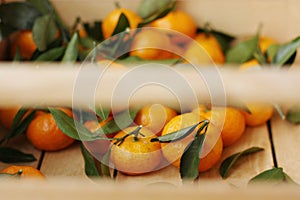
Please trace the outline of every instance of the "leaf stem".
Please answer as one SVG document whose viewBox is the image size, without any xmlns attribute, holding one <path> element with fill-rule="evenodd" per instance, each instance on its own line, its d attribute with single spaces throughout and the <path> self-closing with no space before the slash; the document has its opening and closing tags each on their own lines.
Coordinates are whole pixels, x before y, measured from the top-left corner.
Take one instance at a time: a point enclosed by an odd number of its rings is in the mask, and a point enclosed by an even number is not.
<svg viewBox="0 0 300 200">
<path fill-rule="evenodd" d="M 20 168 L 17 173 L 16 174 L 16 175 L 21 176 L 23 172 L 22 168 L 21 170 Z"/>
<path fill-rule="evenodd" d="M 93 49 L 92 63 L 95 64 L 97 63 L 96 59 L 97 55 L 97 45 L 95 41 L 93 41 L 93 45 L 94 51 Z"/>
<path fill-rule="evenodd" d="M 140 125 L 137 129 L 132 132 L 132 136 L 133 134 L 134 136 L 133 140 L 136 141 L 138 141 L 138 135 L 140 135 L 141 134 L 144 138 L 145 136 L 144 135 L 140 133 L 140 131 L 142 127 L 142 125 Z"/>
<path fill-rule="evenodd" d="M 208 38 L 212 31 L 212 29 L 209 22 L 206 22 L 204 25 L 203 32 L 204 30 L 205 37 L 207 37 Z"/>
<path fill-rule="evenodd" d="M 202 123 L 202 124 L 198 130 L 196 134 L 196 136 L 198 136 L 202 134 L 205 134 L 207 132 L 208 126 L 210 122 L 210 121 L 206 119 L 206 120 L 201 121 L 200 123 Z M 205 130 L 204 131 L 204 132 L 201 131 Z"/>
<path fill-rule="evenodd" d="M 81 18 L 78 16 L 77 16 L 71 30 L 72 30 L 72 32 L 73 34 L 76 30 L 78 25 L 81 21 Z"/>
<path fill-rule="evenodd" d="M 133 140 L 136 141 L 138 141 L 138 135 L 142 135 L 140 136 L 145 137 L 145 135 L 141 133 L 140 132 L 140 131 L 143 126 L 141 125 L 139 126 L 133 131 L 120 138 L 112 138 L 117 141 L 114 142 L 115 145 L 119 146 L 124 142 L 126 138 L 132 135 L 134 135 L 134 136 Z"/>
</svg>

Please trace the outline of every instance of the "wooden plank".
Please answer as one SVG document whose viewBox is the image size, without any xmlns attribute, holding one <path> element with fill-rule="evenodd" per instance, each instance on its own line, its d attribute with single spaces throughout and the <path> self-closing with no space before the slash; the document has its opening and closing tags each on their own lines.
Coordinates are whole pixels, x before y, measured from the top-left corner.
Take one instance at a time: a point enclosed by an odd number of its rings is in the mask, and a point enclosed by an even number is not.
<svg viewBox="0 0 300 200">
<path fill-rule="evenodd" d="M 74 200 L 96 200 L 101 199 L 120 200 L 118 199 L 127 200 L 154 200 L 163 200 L 167 199 L 178 200 L 187 199 L 224 200 L 238 200 L 243 199 L 247 200 L 258 199 L 265 199 L 280 200 L 284 199 L 295 200 L 299 200 L 300 191 L 298 187 L 267 187 L 259 186 L 261 187 L 246 190 L 226 189 L 223 187 L 213 185 L 208 183 L 203 187 L 171 187 L 160 185 L 154 185 L 151 187 L 147 187 L 137 184 L 117 184 L 114 182 L 99 182 L 99 184 L 83 182 L 81 179 L 75 180 L 77 179 L 53 179 L 55 180 L 26 182 L 1 181 L 0 184 L 1 199 L 17 200 L 21 199 L 26 200 L 55 199 Z"/>
<path fill-rule="evenodd" d="M 76 143 L 74 144 L 68 148 L 60 151 L 54 152 L 46 152 L 40 169 L 47 177 L 65 176 L 78 177 L 85 177 L 84 166 L 84 162 L 83 158 L 81 154 L 80 143 Z"/>
<path fill-rule="evenodd" d="M 296 182 L 300 183 L 300 175 L 299 171 L 300 167 L 299 144 L 300 140 L 300 125 L 295 125 L 280 119 L 277 115 L 272 119 L 271 124 L 274 144 L 278 167 L 282 167 L 286 173 L 292 177 Z"/>
<path fill-rule="evenodd" d="M 32 162 L 20 163 L 4 163 L 0 162 L 0 170 L 6 167 L 14 164 L 21 165 L 25 165 L 32 166 L 36 168 L 38 167 L 39 160 L 41 156 L 41 151 L 38 150 L 33 147 L 27 140 L 25 135 L 21 135 L 21 136 L 11 139 L 6 145 L 5 143 L 2 145 L 15 148 L 25 153 L 29 153 L 34 155 L 37 160 L 37 161 Z M 2 138 L 4 134 L 8 131 L 4 130 L 1 126 L 0 131 L 0 138 Z"/>
<path fill-rule="evenodd" d="M 265 170 L 272 168 L 273 164 L 273 160 L 271 148 L 269 139 L 268 130 L 266 124 L 258 127 L 248 127 L 243 135 L 237 142 L 232 145 L 228 147 L 224 148 L 222 158 L 214 168 L 207 172 L 200 174 L 200 180 L 208 180 L 212 179 L 215 180 L 222 181 L 227 184 L 231 185 L 235 187 L 245 187 L 250 179 L 259 173 Z M 219 174 L 219 168 L 223 160 L 233 154 L 255 146 L 264 148 L 264 151 L 256 153 L 256 155 L 247 156 L 241 159 L 231 170 L 227 179 L 223 180 Z"/>
<path fill-rule="evenodd" d="M 179 172 L 177 168 L 171 165 L 164 168 L 154 172 L 148 173 L 141 175 L 130 176 L 120 173 L 118 173 L 116 180 L 119 182 L 135 182 L 143 185 L 147 185 L 157 183 L 174 185 L 176 186 L 181 185 L 181 180 Z"/>
<path fill-rule="evenodd" d="M 178 100 L 174 94 L 175 90 L 167 92 L 166 87 L 175 88 L 178 86 L 172 84 L 175 80 L 169 83 L 164 83 L 157 80 L 164 80 L 170 76 L 170 71 L 163 67 L 158 71 L 158 67 L 150 67 L 144 72 L 139 71 L 139 80 L 146 83 L 154 81 L 156 84 L 147 84 L 147 87 L 139 87 L 142 85 L 135 85 L 140 88 L 135 93 L 134 88 L 121 88 L 130 83 L 129 75 L 134 75 L 130 69 L 118 68 L 113 68 L 104 73 L 100 82 L 101 68 L 79 68 L 80 65 L 74 65 L 66 64 L 58 65 L 54 63 L 48 63 L 40 64 L 26 63 L 0 63 L 0 106 L 10 106 L 19 105 L 30 106 L 34 105 L 45 106 L 51 105 L 70 106 L 85 106 L 90 104 L 92 98 L 97 104 L 99 103 L 104 107 L 111 107 L 111 102 L 115 102 L 113 110 L 121 110 L 128 107 L 128 101 L 125 96 L 130 96 L 130 104 L 136 106 L 153 102 L 180 107 Z M 184 65 L 180 65 L 172 69 L 177 76 L 179 81 L 184 81 L 182 87 L 186 89 L 180 90 L 180 102 L 182 107 L 191 105 L 190 100 L 191 91 L 193 91 L 193 100 L 199 103 L 214 98 L 221 100 L 226 97 L 226 102 L 230 104 L 239 103 L 242 101 L 249 102 L 275 102 L 285 104 L 300 103 L 300 93 L 294 93 L 298 90 L 300 69 L 296 67 L 290 70 L 276 70 L 269 68 L 264 69 L 247 73 L 242 72 L 229 67 L 218 71 L 213 67 L 203 69 L 204 73 L 200 74 L 193 68 Z M 226 96 L 221 93 L 218 96 L 212 97 L 208 89 L 218 89 L 226 91 Z M 86 91 L 81 91 L 81 86 L 85 86 L 89 80 L 92 87 L 96 90 Z M 205 78 L 215 77 L 214 85 L 208 86 Z M 155 74 L 155 77 L 149 77 L 149 74 Z M 281 95 L 273 95 L 273 93 L 280 93 Z M 91 76 L 95 78 L 84 79 Z M 126 93 L 118 92 L 126 90 Z M 116 99 L 117 94 L 121 96 Z M 187 105 L 182 104 L 188 101 Z M 52 81 L 54 76 L 56 81 Z M 132 91 L 135 95 L 131 96 Z"/>
</svg>

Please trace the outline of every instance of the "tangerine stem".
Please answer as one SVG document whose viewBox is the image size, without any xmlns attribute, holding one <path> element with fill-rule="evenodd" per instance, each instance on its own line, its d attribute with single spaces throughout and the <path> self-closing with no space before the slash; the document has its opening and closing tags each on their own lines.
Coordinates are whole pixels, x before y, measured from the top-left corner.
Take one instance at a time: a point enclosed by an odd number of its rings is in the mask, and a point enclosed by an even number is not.
<svg viewBox="0 0 300 200">
<path fill-rule="evenodd" d="M 210 122 L 210 121 L 206 119 L 206 120 L 201 121 L 200 123 L 203 123 L 199 129 L 198 130 L 196 134 L 197 135 L 206 134 L 207 130 L 208 130 L 208 126 Z M 203 129 L 204 131 L 204 133 L 200 133 L 202 132 Z"/>
<path fill-rule="evenodd" d="M 73 31 L 71 32 L 75 32 L 79 23 L 81 22 L 81 18 L 78 16 L 77 16 L 75 21 L 73 25 L 71 30 Z"/>
<path fill-rule="evenodd" d="M 204 30 L 203 28 L 205 36 L 205 37 L 209 37 L 210 33 L 211 35 L 212 29 L 209 22 L 206 22 L 204 25 Z"/>
<path fill-rule="evenodd" d="M 141 127 L 142 129 L 142 125 L 141 125 L 137 127 L 132 133 L 134 136 L 133 140 L 136 141 L 138 141 L 138 135 L 141 134 L 143 137 L 144 135 L 140 133 Z"/>
<path fill-rule="evenodd" d="M 134 138 L 132 138 L 136 141 L 138 141 L 138 135 L 140 135 L 144 137 L 146 136 L 141 133 L 140 132 L 140 131 L 143 126 L 141 125 L 139 126 L 133 131 L 120 138 L 112 138 L 116 140 L 116 142 L 114 142 L 114 144 L 119 146 L 124 142 L 126 138 L 132 135 L 134 135 Z"/>
<path fill-rule="evenodd" d="M 120 9 L 121 7 L 119 2 L 117 1 L 115 1 L 115 5 L 116 9 Z"/>
<path fill-rule="evenodd" d="M 14 175 L 18 178 L 21 177 L 21 176 L 23 172 L 22 168 L 21 170 L 20 168 L 17 173 Z"/>
</svg>

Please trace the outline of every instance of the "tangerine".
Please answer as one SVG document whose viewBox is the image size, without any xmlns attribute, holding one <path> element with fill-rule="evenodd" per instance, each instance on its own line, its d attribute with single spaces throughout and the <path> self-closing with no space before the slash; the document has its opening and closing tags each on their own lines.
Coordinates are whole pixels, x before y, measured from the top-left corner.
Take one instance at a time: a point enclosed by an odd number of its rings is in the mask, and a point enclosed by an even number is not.
<svg viewBox="0 0 300 200">
<path fill-rule="evenodd" d="M 32 31 L 30 30 L 23 30 L 19 32 L 18 32 L 15 39 L 12 41 L 11 50 L 11 58 L 12 56 L 13 58 L 16 53 L 18 47 L 19 48 L 21 56 L 26 59 L 29 60 L 32 56 L 35 51 L 36 51 L 37 47 L 33 39 Z"/>
<path fill-rule="evenodd" d="M 170 59 L 175 57 L 173 53 L 171 52 L 178 52 L 179 48 L 174 45 L 171 44 L 171 41 L 166 32 L 161 30 L 149 28 L 145 28 L 136 34 L 132 42 L 130 56 L 137 56 L 143 59 L 148 60 L 153 60 Z"/>
<path fill-rule="evenodd" d="M 193 39 L 196 35 L 197 27 L 197 25 L 195 21 L 192 16 L 185 12 L 180 10 L 175 10 L 177 11 L 172 11 L 162 18 L 156 20 L 149 24 L 150 27 L 154 27 L 161 28 L 169 29 L 175 31 L 177 31 Z M 172 40 L 175 44 L 181 44 L 187 42 L 188 38 L 180 36 L 181 35 L 174 32 L 170 32 Z"/>
<path fill-rule="evenodd" d="M 142 125 L 147 128 L 154 132 L 157 136 L 161 135 L 161 132 L 165 124 L 169 122 L 171 119 L 177 115 L 176 111 L 170 108 L 160 104 L 154 104 L 152 105 L 147 105 L 142 108 L 137 114 L 134 121 L 137 125 Z"/>
<path fill-rule="evenodd" d="M 10 129 L 14 118 L 17 113 L 21 107 L 22 106 L 16 106 L 18 107 L 8 108 L 2 108 L 0 111 L 0 122 L 4 128 L 9 129 Z"/>
<path fill-rule="evenodd" d="M 18 175 L 22 178 L 32 178 L 45 179 L 45 177 L 43 173 L 39 170 L 33 167 L 29 166 L 23 166 L 13 165 L 5 168 L 0 171 L 1 174 L 7 174 Z"/>
<path fill-rule="evenodd" d="M 139 130 L 140 134 L 137 136 L 129 134 L 133 132 L 139 127 L 129 127 L 116 134 L 114 138 L 116 139 L 120 138 L 124 138 L 123 142 L 118 144 L 114 144 L 111 149 L 111 160 L 115 167 L 120 171 L 126 174 L 134 175 L 141 174 L 149 172 L 156 170 L 160 164 L 162 160 L 161 148 L 159 142 L 150 142 L 151 139 L 156 137 L 154 133 L 148 129 L 143 127 Z"/>
<path fill-rule="evenodd" d="M 217 130 L 214 126 L 209 125 L 209 126 L 204 144 L 202 153 L 200 157 L 200 163 L 198 167 L 199 172 L 203 172 L 208 170 L 212 168 L 220 159 L 222 154 L 223 148 L 223 144 L 220 135 Z M 178 168 L 180 167 L 180 159 L 184 152 L 187 146 L 194 138 L 194 134 L 193 133 L 188 136 L 178 141 L 169 143 L 161 143 L 163 155 L 172 165 Z M 186 113 L 177 116 L 171 119 L 166 125 L 163 130 L 162 135 L 166 135 L 184 128 L 194 125 L 198 123 L 202 120 L 204 120 L 204 118 L 200 116 L 193 113 Z M 194 133 L 197 131 L 195 129 Z"/>
<path fill-rule="evenodd" d="M 219 43 L 215 37 L 211 34 L 200 33 L 202 34 L 198 34 L 195 38 L 195 42 L 190 43 L 187 47 L 185 54 L 185 59 L 189 62 L 191 62 L 197 64 L 212 64 L 212 61 L 213 62 L 217 64 L 223 64 L 225 61 L 225 57 L 221 47 Z"/>
<path fill-rule="evenodd" d="M 203 115 L 205 118 L 210 120 L 212 125 L 214 125 L 219 128 L 220 131 L 221 129 L 221 134 L 224 147 L 231 145 L 237 141 L 243 134 L 245 130 L 246 124 L 245 119 L 242 113 L 237 109 L 230 107 L 218 107 L 207 112 Z"/>
<path fill-rule="evenodd" d="M 105 39 L 109 38 L 113 33 L 118 23 L 120 17 L 122 13 L 126 16 L 128 20 L 130 25 L 130 29 L 134 29 L 138 27 L 138 25 L 142 20 L 136 13 L 130 10 L 123 8 L 117 8 L 108 14 L 104 19 L 102 23 L 102 29 L 103 35 Z"/>
<path fill-rule="evenodd" d="M 35 147 L 40 150 L 51 151 L 55 151 L 63 149 L 71 145 L 74 141 L 74 139 L 69 137 L 61 131 L 58 127 L 52 114 L 41 111 L 35 115 L 35 117 L 27 128 L 26 135 L 28 139 L 33 145 Z M 60 109 L 64 112 L 69 116 L 72 117 L 73 115 L 70 109 Z"/>
<path fill-rule="evenodd" d="M 247 103 L 246 105 L 250 112 L 250 113 L 243 110 L 241 111 L 244 116 L 246 121 L 246 125 L 251 126 L 259 126 L 266 123 L 269 119 L 270 120 L 273 114 L 273 106 L 269 104 L 259 103 Z"/>
</svg>

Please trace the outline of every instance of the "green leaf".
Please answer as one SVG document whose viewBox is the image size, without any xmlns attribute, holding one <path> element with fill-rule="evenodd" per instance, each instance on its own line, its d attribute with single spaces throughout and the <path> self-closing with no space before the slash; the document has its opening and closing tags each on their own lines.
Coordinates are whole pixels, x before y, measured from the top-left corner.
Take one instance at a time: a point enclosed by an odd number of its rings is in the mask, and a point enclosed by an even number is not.
<svg viewBox="0 0 300 200">
<path fill-rule="evenodd" d="M 142 22 L 138 24 L 138 28 L 140 28 L 152 22 L 165 16 L 170 12 L 175 9 L 176 3 L 176 1 L 172 1 L 167 7 L 160 8 L 157 12 L 150 16 L 144 19 Z"/>
<path fill-rule="evenodd" d="M 31 162 L 36 161 L 36 158 L 31 154 L 27 154 L 20 151 L 19 150 L 7 147 L 0 147 L 0 161 L 2 162 L 9 163 L 26 162 Z"/>
<path fill-rule="evenodd" d="M 29 110 L 30 109 L 24 108 L 20 108 L 16 114 L 12 122 L 11 129 L 16 129 L 19 124 L 21 123 L 22 119 Z"/>
<path fill-rule="evenodd" d="M 129 52 L 129 50 L 131 46 L 132 37 L 127 38 L 125 38 L 129 36 L 129 32 L 125 31 L 124 31 L 115 36 L 103 41 L 100 45 L 97 46 L 97 53 L 107 59 L 113 60 L 118 58 L 127 56 L 130 54 L 128 53 L 123 54 L 125 53 L 123 52 Z"/>
<path fill-rule="evenodd" d="M 199 174 L 198 167 L 200 163 L 200 155 L 201 155 L 204 142 L 206 135 L 207 134 L 199 134 L 201 135 L 197 135 L 193 141 L 188 145 L 183 154 L 180 161 L 180 173 L 181 177 L 183 180 L 186 179 L 194 180 L 194 179 L 198 178 Z"/>
<path fill-rule="evenodd" d="M 85 148 L 83 144 L 81 144 L 81 151 L 84 159 L 85 165 L 85 174 L 89 177 L 99 177 L 100 175 L 99 173 L 93 157 L 87 149 Z"/>
<path fill-rule="evenodd" d="M 208 120 L 205 120 L 201 122 L 202 124 L 199 129 L 198 129 L 194 139 L 186 148 L 180 160 L 180 173 L 182 180 L 194 180 L 198 178 L 199 174 L 198 168 L 200 163 L 200 159 L 202 152 L 203 147 L 206 134 L 208 128 L 209 122 Z"/>
<path fill-rule="evenodd" d="M 49 0 L 26 0 L 29 2 L 44 15 L 52 13 L 54 17 L 55 21 L 63 32 L 67 31 L 68 30 L 67 26 L 66 26 Z"/>
<path fill-rule="evenodd" d="M 290 109 L 289 109 L 286 115 L 286 120 L 294 124 L 299 124 L 300 122 L 300 108 L 298 107 L 294 107 Z"/>
<path fill-rule="evenodd" d="M 140 4 L 137 11 L 138 15 L 144 19 L 146 19 L 160 12 L 162 11 L 160 10 L 165 10 L 169 6 L 172 1 L 173 0 L 143 0 Z"/>
<path fill-rule="evenodd" d="M 97 41 L 100 41 L 104 40 L 104 39 L 102 31 L 102 22 L 100 21 L 95 21 L 92 27 L 89 23 L 84 23 L 83 25 L 88 35 L 88 36 Z"/>
<path fill-rule="evenodd" d="M 128 28 L 130 28 L 130 23 L 125 14 L 121 13 L 120 17 L 119 18 L 118 22 L 112 34 L 112 36 L 120 33 L 125 31 Z"/>
<path fill-rule="evenodd" d="M 55 47 L 57 48 L 53 48 L 43 53 L 36 58 L 35 61 L 55 61 L 62 57 L 66 49 L 65 47 Z"/>
<path fill-rule="evenodd" d="M 284 181 L 285 180 L 285 176 L 282 168 L 274 168 L 265 171 L 252 178 L 249 182 L 249 184 L 260 182 L 263 183 L 280 183 Z"/>
<path fill-rule="evenodd" d="M 95 114 L 88 110 L 78 109 L 74 109 L 72 110 L 74 114 L 75 112 L 75 116 L 78 116 L 79 122 L 83 124 L 87 121 L 96 121 L 98 120 Z"/>
<path fill-rule="evenodd" d="M 16 53 L 13 59 L 13 61 L 17 62 L 18 61 L 22 61 L 22 56 L 20 50 L 20 49 L 17 45 L 16 49 Z"/>
<path fill-rule="evenodd" d="M 6 135 L 5 139 L 9 140 L 10 139 L 14 137 L 18 136 L 24 133 L 26 133 L 25 132 L 27 128 L 30 124 L 34 118 L 35 116 L 35 111 L 30 111 L 27 109 L 20 109 L 17 113 L 13 120 L 11 129 L 10 130 L 8 134 Z M 23 118 L 25 115 L 26 113 L 27 115 L 23 120 Z M 30 112 L 29 114 L 27 113 Z"/>
<path fill-rule="evenodd" d="M 267 49 L 266 53 L 268 58 L 272 61 L 273 61 L 280 47 L 280 45 L 278 44 L 274 44 L 270 45 Z"/>
<path fill-rule="evenodd" d="M 111 177 L 110 170 L 109 166 L 105 164 L 108 164 L 110 162 L 110 158 L 111 148 L 109 148 L 109 149 L 104 155 L 101 161 L 101 176 L 106 177 Z"/>
<path fill-rule="evenodd" d="M 110 109 L 104 109 L 101 107 L 96 107 L 95 112 L 102 120 L 107 120 L 110 113 Z"/>
<path fill-rule="evenodd" d="M 287 67 L 292 65 L 294 62 L 297 56 L 297 51 L 295 51 L 294 54 L 292 54 L 288 60 L 284 63 L 283 67 Z"/>
<path fill-rule="evenodd" d="M 258 45 L 258 35 L 255 35 L 255 36 L 245 41 L 239 43 L 228 50 L 226 54 L 226 62 L 228 63 L 232 63 L 241 64 L 253 58 L 253 55 L 257 49 Z"/>
<path fill-rule="evenodd" d="M 127 58 L 121 59 L 116 60 L 116 62 L 121 64 L 124 65 L 128 65 L 132 64 L 136 65 L 152 63 L 162 64 L 171 66 L 175 64 L 180 63 L 178 62 L 182 60 L 180 59 L 172 59 L 154 60 L 145 60 L 137 56 L 128 56 Z"/>
<path fill-rule="evenodd" d="M 300 36 L 285 44 L 280 46 L 276 54 L 273 58 L 272 60 L 272 64 L 283 65 L 292 57 L 296 55 L 295 54 L 297 50 L 300 46 Z"/>
<path fill-rule="evenodd" d="M 45 51 L 50 43 L 52 43 L 56 38 L 57 28 L 52 15 L 48 14 L 49 15 L 45 15 L 36 19 L 32 30 L 33 32 L 33 39 L 37 46 L 39 51 Z"/>
<path fill-rule="evenodd" d="M 92 49 L 94 48 L 94 43 L 95 41 L 91 38 L 87 36 L 88 37 L 80 38 L 79 42 L 80 44 L 83 48 Z"/>
<path fill-rule="evenodd" d="M 48 51 L 52 50 L 50 49 L 58 48 L 63 46 L 62 42 L 62 38 L 58 37 L 60 38 L 55 39 L 53 42 L 48 45 L 47 50 Z M 30 61 L 35 61 L 38 57 L 46 52 L 47 51 L 39 51 L 37 48 L 36 51 L 35 51 L 30 59 Z"/>
<path fill-rule="evenodd" d="M 221 32 L 217 31 L 213 31 L 212 33 L 217 40 L 221 47 L 223 52 L 227 52 L 227 50 L 228 50 L 231 43 L 235 38 L 234 36 Z"/>
<path fill-rule="evenodd" d="M 241 157 L 254 153 L 264 150 L 263 148 L 257 147 L 251 147 L 241 152 L 234 154 L 227 158 L 223 161 L 220 167 L 219 172 L 223 179 L 227 178 L 229 172 L 233 166 Z"/>
<path fill-rule="evenodd" d="M 30 3 L 26 2 L 14 2 L 10 3 L 0 4 L 0 14 L 1 24 L 12 28 L 18 30 L 31 30 L 36 19 L 41 16 L 41 12 L 40 12 L 33 6 Z"/>
<path fill-rule="evenodd" d="M 85 127 L 85 126 L 71 117 L 67 115 L 67 114 L 60 110 L 59 109 L 49 108 L 49 110 L 53 116 L 59 129 L 64 133 L 70 137 L 76 140 L 87 141 L 93 141 L 98 138 L 94 136 L 96 135 L 92 133 Z"/>
<path fill-rule="evenodd" d="M 161 136 L 154 138 L 151 139 L 151 142 L 155 142 L 166 143 L 174 142 L 182 139 L 186 137 L 192 133 L 193 133 L 196 128 L 198 127 L 201 122 L 200 122 L 196 124 L 179 130 L 168 134 L 166 135 Z"/>
<path fill-rule="evenodd" d="M 7 37 L 12 33 L 16 31 L 16 29 L 5 25 L 0 23 L 0 41 L 1 41 Z"/>
<path fill-rule="evenodd" d="M 68 45 L 66 49 L 65 53 L 63 57 L 62 62 L 76 62 L 76 61 L 78 57 L 78 50 L 79 36 L 77 32 L 75 32 L 72 37 L 71 40 Z"/>
<path fill-rule="evenodd" d="M 103 134 L 109 134 L 118 132 L 126 128 L 130 125 L 131 125 L 134 119 L 138 112 L 138 110 L 136 109 L 131 109 L 133 110 L 129 110 L 129 119 L 128 116 L 128 110 L 121 112 L 115 116 L 113 117 L 115 118 L 109 121 L 95 132 L 95 133 L 100 135 Z M 118 124 L 116 123 L 117 121 L 118 123 Z"/>
<path fill-rule="evenodd" d="M 31 3 L 30 4 L 36 8 L 38 10 L 44 15 L 48 14 L 52 11 L 52 7 L 49 1 L 47 0 L 28 0 L 26 1 Z"/>
</svg>

